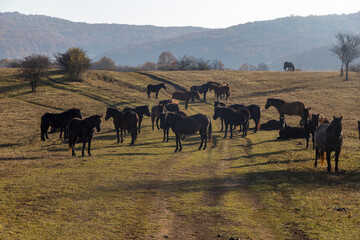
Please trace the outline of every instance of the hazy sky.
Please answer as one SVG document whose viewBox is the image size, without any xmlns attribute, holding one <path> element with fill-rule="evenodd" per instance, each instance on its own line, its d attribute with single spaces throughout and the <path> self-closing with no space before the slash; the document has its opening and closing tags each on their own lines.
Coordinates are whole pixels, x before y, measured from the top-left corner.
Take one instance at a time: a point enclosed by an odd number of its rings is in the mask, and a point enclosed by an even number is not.
<svg viewBox="0 0 360 240">
<path fill-rule="evenodd" d="M 73 21 L 93 23 L 110 23 L 163 26 L 198 26 L 212 28 L 223 28 L 243 23 L 261 20 L 267 20 L 294 15 L 304 16 L 315 15 L 354 13 L 360 11 L 360 0 L 344 0 L 340 1 L 320 0 L 249 0 L 245 1 L 241 0 L 130 0 L 0 0 L 0 12 L 11 12 L 16 11 L 26 14 L 37 14 L 57 17 Z"/>
</svg>

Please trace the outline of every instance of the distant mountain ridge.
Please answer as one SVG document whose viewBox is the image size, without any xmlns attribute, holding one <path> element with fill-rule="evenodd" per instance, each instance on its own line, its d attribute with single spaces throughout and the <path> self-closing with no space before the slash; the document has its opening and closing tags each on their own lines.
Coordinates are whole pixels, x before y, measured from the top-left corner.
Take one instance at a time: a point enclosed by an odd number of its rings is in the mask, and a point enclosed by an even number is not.
<svg viewBox="0 0 360 240">
<path fill-rule="evenodd" d="M 227 68 L 238 69 L 242 63 L 249 63 L 255 65 L 261 62 L 265 62 L 271 70 L 282 70 L 282 62 L 287 61 L 292 61 L 296 68 L 300 67 L 304 70 L 331 70 L 339 68 L 339 60 L 332 56 L 329 49 L 336 40 L 334 36 L 337 32 L 349 32 L 360 33 L 360 12 L 352 14 L 299 17 L 288 17 L 265 21 L 252 22 L 221 29 L 212 29 L 189 27 L 167 27 L 141 26 L 114 24 L 92 24 L 73 22 L 51 17 L 35 15 L 26 15 L 18 13 L 0 13 L 0 58 L 21 58 L 33 53 L 39 53 L 51 56 L 55 53 L 66 51 L 70 46 L 82 47 L 95 60 L 105 56 L 112 58 L 119 65 L 128 65 L 135 66 L 149 61 L 156 62 L 160 54 L 164 51 L 171 51 L 177 58 L 187 54 L 199 58 L 221 60 Z"/>
<path fill-rule="evenodd" d="M 57 18 L 40 15 L 27 15 L 16 12 L 8 13 L 0 13 L 0 58 L 20 58 L 35 53 L 41 53 L 51 56 L 55 53 L 65 51 L 70 47 L 74 46 L 83 48 L 89 55 L 94 56 L 111 49 L 136 43 L 141 43 L 175 37 L 184 34 L 206 30 L 205 28 L 193 27 L 159 27 L 148 25 L 144 26 L 120 24 L 90 24 L 79 22 L 73 22 Z"/>
</svg>

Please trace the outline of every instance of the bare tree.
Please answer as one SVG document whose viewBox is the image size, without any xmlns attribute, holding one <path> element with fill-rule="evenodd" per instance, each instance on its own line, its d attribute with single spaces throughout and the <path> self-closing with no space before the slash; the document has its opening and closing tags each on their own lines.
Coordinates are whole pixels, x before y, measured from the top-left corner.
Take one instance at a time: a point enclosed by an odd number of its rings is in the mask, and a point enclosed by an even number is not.
<svg viewBox="0 0 360 240">
<path fill-rule="evenodd" d="M 158 66 L 159 70 L 176 70 L 177 68 L 177 61 L 173 54 L 170 52 L 164 52 L 159 56 L 158 61 Z"/>
<path fill-rule="evenodd" d="M 355 60 L 356 58 L 360 57 L 360 36 L 352 33 L 337 33 L 335 36 L 338 41 L 336 45 L 335 43 L 331 49 L 331 50 L 342 62 L 345 66 L 346 75 L 346 79 L 344 80 L 348 80 L 348 76 L 349 64 Z"/>
<path fill-rule="evenodd" d="M 224 70 L 225 68 L 224 64 L 220 61 L 216 59 L 212 61 L 212 69 L 215 70 Z"/>
<path fill-rule="evenodd" d="M 267 64 L 262 62 L 260 63 L 259 63 L 256 69 L 256 71 L 268 71 L 269 70 Z"/>
<path fill-rule="evenodd" d="M 141 67 L 142 70 L 147 71 L 152 71 L 157 69 L 157 64 L 153 62 L 145 62 Z"/>
<path fill-rule="evenodd" d="M 49 67 L 51 63 L 48 57 L 43 55 L 32 55 L 24 58 L 24 59 L 21 63 L 21 72 L 22 74 L 25 78 L 30 80 L 30 84 L 33 92 L 35 93 L 38 82 L 40 79 L 44 74 Z"/>
<path fill-rule="evenodd" d="M 111 71 L 116 70 L 116 66 L 113 60 L 112 59 L 105 56 L 100 59 L 100 60 L 95 62 L 91 65 L 91 69 L 102 70 L 106 70 Z"/>
</svg>

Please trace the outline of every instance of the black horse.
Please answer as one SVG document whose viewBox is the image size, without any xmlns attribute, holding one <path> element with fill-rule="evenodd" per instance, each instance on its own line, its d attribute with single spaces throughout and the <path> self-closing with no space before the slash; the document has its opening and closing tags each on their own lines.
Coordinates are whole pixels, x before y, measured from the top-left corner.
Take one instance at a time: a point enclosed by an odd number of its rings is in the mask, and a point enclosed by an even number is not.
<svg viewBox="0 0 360 240">
<path fill-rule="evenodd" d="M 89 117 L 84 119 L 74 118 L 70 120 L 67 127 L 68 131 L 69 139 L 69 150 L 72 150 L 72 156 L 76 155 L 74 150 L 75 146 L 75 144 L 78 138 L 82 140 L 83 144 L 82 152 L 82 156 L 84 156 L 84 151 L 86 144 L 87 141 L 88 143 L 88 153 L 90 157 L 91 155 L 90 151 L 91 145 L 91 141 L 93 136 L 94 130 L 95 127 L 98 133 L 100 130 L 101 119 L 102 115 L 93 115 Z"/>
<path fill-rule="evenodd" d="M 335 172 L 338 172 L 338 166 L 339 156 L 341 149 L 343 141 L 342 130 L 342 117 L 337 118 L 334 115 L 332 123 L 325 123 L 317 127 L 315 134 L 315 139 L 316 153 L 314 166 L 317 167 L 317 160 L 319 156 L 322 164 L 324 160 L 324 152 L 326 152 L 326 157 L 328 165 L 327 170 L 329 173 L 331 170 L 330 156 L 332 151 L 335 151 Z"/>
<path fill-rule="evenodd" d="M 244 108 L 237 110 L 234 109 L 229 107 L 215 107 L 214 112 L 213 119 L 215 120 L 221 116 L 223 118 L 225 125 L 225 133 L 224 138 L 226 138 L 227 134 L 228 127 L 230 124 L 230 138 L 234 137 L 233 136 L 233 126 L 238 125 L 242 125 L 243 132 L 242 137 L 248 136 L 247 135 L 247 131 L 249 126 L 250 114 L 249 110 L 245 108 Z"/>
<path fill-rule="evenodd" d="M 206 101 L 206 95 L 209 90 L 209 85 L 211 84 L 207 83 L 205 84 L 203 84 L 199 86 L 194 86 L 190 87 L 190 91 L 194 91 L 200 93 L 198 94 L 203 94 L 203 100 Z M 194 101 L 194 99 L 191 100 Z"/>
<path fill-rule="evenodd" d="M 292 62 L 284 62 L 284 71 L 294 71 L 295 69 L 295 68 Z"/>
<path fill-rule="evenodd" d="M 211 119 L 207 116 L 203 114 L 198 114 L 186 117 L 175 113 L 166 113 L 164 124 L 169 125 L 176 136 L 176 147 L 174 152 L 181 151 L 182 149 L 181 139 L 180 134 L 189 135 L 194 134 L 199 131 L 201 138 L 201 143 L 198 149 L 199 151 L 203 146 L 203 150 L 205 150 L 207 145 L 207 139 L 208 137 L 210 142 L 211 138 L 212 128 Z"/>
<path fill-rule="evenodd" d="M 82 117 L 79 109 L 75 108 L 71 108 L 61 113 L 45 113 L 41 118 L 41 138 L 44 142 L 45 140 L 45 136 L 48 140 L 48 130 L 50 126 L 54 128 L 60 128 L 60 138 L 62 138 L 62 133 L 64 130 L 64 138 L 67 139 L 67 127 L 69 120 L 76 117 L 81 119 Z"/>
<path fill-rule="evenodd" d="M 126 112 L 122 112 L 119 110 L 115 108 L 110 108 L 110 106 L 107 110 L 105 118 L 106 122 L 109 118 L 111 118 L 112 116 L 114 125 L 117 135 L 117 143 L 119 143 L 120 142 L 119 133 L 119 129 L 121 130 L 121 143 L 123 143 L 123 131 L 125 130 L 129 130 L 131 134 L 132 138 L 131 143 L 130 145 L 134 145 L 135 142 L 137 138 L 137 127 L 139 119 L 139 118 L 136 112 L 130 111 Z"/>
<path fill-rule="evenodd" d="M 140 133 L 141 124 L 144 116 L 145 115 L 148 117 L 150 117 L 150 113 L 149 108 L 148 106 L 137 106 L 139 107 L 132 108 L 128 108 L 128 107 L 123 109 L 123 112 L 132 111 L 137 113 L 139 118 L 138 131 Z"/>
<path fill-rule="evenodd" d="M 147 87 L 147 92 L 148 98 L 150 98 L 150 94 L 151 92 L 155 92 L 156 94 L 156 98 L 158 98 L 158 94 L 161 88 L 167 89 L 166 88 L 166 87 L 164 83 L 160 83 L 162 84 L 154 85 L 149 84 Z"/>
</svg>

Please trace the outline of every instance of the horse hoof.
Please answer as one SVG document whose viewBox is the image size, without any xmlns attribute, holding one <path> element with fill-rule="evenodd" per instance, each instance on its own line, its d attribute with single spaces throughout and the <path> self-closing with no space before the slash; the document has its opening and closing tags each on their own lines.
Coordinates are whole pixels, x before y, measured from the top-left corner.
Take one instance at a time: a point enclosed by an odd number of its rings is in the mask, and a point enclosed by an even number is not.
<svg viewBox="0 0 360 240">
<path fill-rule="evenodd" d="M 178 150 L 179 149 L 175 149 L 174 152 L 177 152 Z"/>
</svg>

